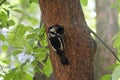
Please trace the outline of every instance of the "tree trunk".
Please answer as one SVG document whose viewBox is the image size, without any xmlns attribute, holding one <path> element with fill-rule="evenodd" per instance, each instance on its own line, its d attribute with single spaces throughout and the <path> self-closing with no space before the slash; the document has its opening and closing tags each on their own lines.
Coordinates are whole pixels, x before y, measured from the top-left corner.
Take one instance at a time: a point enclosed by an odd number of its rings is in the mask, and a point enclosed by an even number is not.
<svg viewBox="0 0 120 80">
<path fill-rule="evenodd" d="M 118 14 L 116 10 L 112 8 L 111 9 L 111 4 L 115 1 L 113 0 L 96 0 L 96 8 L 97 18 L 96 16 L 97 22 L 97 33 L 100 38 L 107 44 L 112 47 L 112 40 L 113 36 L 117 33 L 118 29 Z M 105 48 L 103 44 L 102 45 L 99 41 L 96 43 L 100 44 L 98 46 L 98 50 L 95 58 L 95 62 L 96 66 L 95 67 L 95 71 L 96 77 L 95 75 L 95 80 L 100 80 L 100 77 L 105 74 L 110 72 L 111 71 L 107 69 L 108 67 L 109 66 L 114 63 L 115 59 L 113 55 Z"/>
<path fill-rule="evenodd" d="M 62 65 L 58 57 L 55 53 L 50 46 L 50 55 L 52 63 L 53 69 L 53 73 L 55 80 L 94 80 L 94 76 L 93 65 L 94 56 L 96 49 L 96 45 L 95 41 L 91 38 L 90 33 L 86 24 L 82 10 L 79 0 L 39 0 L 39 2 L 42 14 L 43 22 L 44 23 L 46 27 L 46 32 L 48 28 L 49 27 L 55 24 L 58 24 L 63 26 L 65 30 L 65 45 L 66 43 L 65 49 L 65 53 L 69 61 L 69 65 L 67 66 Z"/>
</svg>

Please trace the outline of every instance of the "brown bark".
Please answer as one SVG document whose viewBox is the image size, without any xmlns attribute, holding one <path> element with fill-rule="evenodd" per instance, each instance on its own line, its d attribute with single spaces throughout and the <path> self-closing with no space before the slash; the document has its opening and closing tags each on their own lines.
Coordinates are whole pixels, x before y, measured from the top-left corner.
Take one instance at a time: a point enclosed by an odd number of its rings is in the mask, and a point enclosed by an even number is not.
<svg viewBox="0 0 120 80">
<path fill-rule="evenodd" d="M 112 8 L 111 9 L 111 4 L 112 4 L 114 0 L 96 0 L 96 8 L 97 18 L 96 16 L 97 24 L 97 33 L 100 38 L 107 44 L 112 47 L 112 40 L 113 36 L 117 33 L 118 29 L 118 14 L 116 10 Z M 108 73 L 110 73 L 110 70 L 106 69 L 109 68 L 107 67 L 114 63 L 115 59 L 113 55 L 103 46 L 105 45 L 102 45 L 98 40 L 97 44 L 98 42 L 98 49 L 95 59 L 95 71 L 96 77 L 95 75 L 95 80 L 100 80 L 100 77 L 105 74 Z"/>
<path fill-rule="evenodd" d="M 66 43 L 65 50 L 66 56 L 68 57 L 69 61 L 70 64 L 67 66 L 63 66 L 60 62 L 59 58 L 58 57 L 50 47 L 50 55 L 53 67 L 53 74 L 55 78 L 55 80 L 94 80 L 93 66 L 93 62 L 94 56 L 96 50 L 96 46 L 95 42 L 91 37 L 85 21 L 84 16 L 82 11 L 81 6 L 79 3 L 79 0 L 39 0 L 39 2 L 42 14 L 43 19 L 43 23 L 44 23 L 46 27 L 46 32 L 48 28 L 49 27 L 55 24 L 58 24 L 63 26 L 65 30 L 65 45 Z"/>
</svg>

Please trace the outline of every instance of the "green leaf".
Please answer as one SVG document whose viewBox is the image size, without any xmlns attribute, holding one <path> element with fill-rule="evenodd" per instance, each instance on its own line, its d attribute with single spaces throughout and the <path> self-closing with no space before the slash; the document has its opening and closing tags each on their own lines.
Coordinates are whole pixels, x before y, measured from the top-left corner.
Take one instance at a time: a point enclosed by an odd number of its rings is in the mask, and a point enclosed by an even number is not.
<svg viewBox="0 0 120 80">
<path fill-rule="evenodd" d="M 10 13 L 8 9 L 4 8 L 3 8 L 5 12 L 6 12 L 8 17 L 9 17 L 9 13 Z"/>
<path fill-rule="evenodd" d="M 4 77 L 4 75 L 0 73 L 0 77 Z"/>
<path fill-rule="evenodd" d="M 120 66 L 119 66 L 117 67 L 116 67 L 112 74 L 112 80 L 119 80 L 120 78 Z"/>
<path fill-rule="evenodd" d="M 80 1 L 83 6 L 87 6 L 88 2 L 88 0 L 80 0 Z"/>
<path fill-rule="evenodd" d="M 2 45 L 2 51 L 6 52 L 8 50 L 8 46 L 6 45 Z"/>
<path fill-rule="evenodd" d="M 35 42 L 35 38 L 31 38 L 29 41 L 29 45 L 32 47 L 33 46 Z"/>
<path fill-rule="evenodd" d="M 26 31 L 27 31 L 25 26 L 22 24 L 21 24 L 17 26 L 16 31 L 17 29 L 17 34 L 21 35 L 22 37 L 24 35 Z"/>
<path fill-rule="evenodd" d="M 6 38 L 5 37 L 3 34 L 0 34 L 0 40 L 5 41 Z"/>
<path fill-rule="evenodd" d="M 38 24 L 40 22 L 33 16 L 31 16 L 27 14 L 25 16 L 27 17 L 24 17 L 25 19 L 29 21 L 32 25 Z"/>
<path fill-rule="evenodd" d="M 36 52 L 36 54 L 34 56 L 38 59 L 36 60 L 41 61 L 45 59 L 48 52 L 48 49 L 47 49 L 43 47 L 44 48 L 35 48 L 34 52 Z"/>
<path fill-rule="evenodd" d="M 10 72 L 6 74 L 4 78 L 4 80 L 32 80 L 32 76 L 27 72 L 25 72 L 23 68 L 19 67 L 21 68 L 16 68 L 12 70 L 8 71 Z"/>
<path fill-rule="evenodd" d="M 43 26 L 40 28 L 36 30 L 39 30 L 40 35 L 43 35 L 45 32 L 45 27 Z"/>
<path fill-rule="evenodd" d="M 12 79 L 16 73 L 16 70 L 11 70 L 10 72 L 6 74 L 3 80 L 12 80 Z M 17 80 L 17 79 L 16 78 L 16 80 Z"/>
<path fill-rule="evenodd" d="M 111 80 L 111 75 L 109 74 L 107 74 L 103 76 L 102 77 L 100 80 Z"/>
<path fill-rule="evenodd" d="M 8 22 L 8 26 L 12 26 L 16 24 L 15 23 L 14 20 L 10 19 Z"/>
<path fill-rule="evenodd" d="M 23 78 L 19 76 L 23 73 L 18 72 L 20 73 L 18 73 L 14 74 L 13 78 L 10 80 L 21 80 Z"/>
<path fill-rule="evenodd" d="M 119 48 L 120 46 L 120 33 L 118 33 L 115 38 L 113 46 L 115 48 Z"/>
<path fill-rule="evenodd" d="M 24 40 L 24 36 L 21 36 L 18 32 L 20 31 L 16 32 L 13 32 L 13 33 L 9 35 L 8 44 L 9 44 L 13 47 L 17 47 L 18 49 L 18 47 L 22 49 L 24 46 L 24 44 L 27 42 Z M 16 31 L 17 31 L 17 30 L 16 29 Z"/>
<path fill-rule="evenodd" d="M 38 61 L 36 60 L 34 60 L 30 63 L 34 66 L 37 67 L 38 63 Z"/>
<path fill-rule="evenodd" d="M 15 56 L 23 52 L 21 51 L 23 50 L 14 50 L 14 52 L 13 50 L 11 54 L 13 54 Z"/>
<path fill-rule="evenodd" d="M 23 74 L 23 70 L 22 69 L 18 69 L 16 72 L 17 73 L 13 76 L 12 80 L 23 80 L 23 76 L 21 76 L 25 74 Z"/>
<path fill-rule="evenodd" d="M 6 58 L 7 59 L 3 59 L 2 62 L 6 64 L 10 64 L 11 63 L 10 59 Z"/>
<path fill-rule="evenodd" d="M 0 14 L 0 20 L 4 21 L 5 23 L 7 21 L 8 17 L 8 16 L 5 12 L 1 11 Z"/>
<path fill-rule="evenodd" d="M 46 58 L 46 54 L 47 52 L 45 48 L 39 48 L 36 54 L 35 55 L 39 61 L 41 61 L 45 59 Z"/>
<path fill-rule="evenodd" d="M 6 5 L 11 5 L 10 2 L 7 1 L 3 4 Z"/>
<path fill-rule="evenodd" d="M 37 3 L 38 5 L 38 0 L 30 0 L 30 2 Z"/>
<path fill-rule="evenodd" d="M 14 9 L 14 11 L 19 13 L 23 13 L 23 10 L 18 9 Z"/>
<path fill-rule="evenodd" d="M 29 33 L 26 37 L 26 39 L 29 39 L 37 37 L 36 36 L 36 34 L 34 33 L 30 34 Z"/>
<path fill-rule="evenodd" d="M 25 79 L 22 80 L 33 80 L 32 76 L 28 73 L 26 72 L 24 76 L 25 76 Z"/>
<path fill-rule="evenodd" d="M 9 44 L 13 46 L 11 47 L 17 48 L 18 48 L 18 47 L 22 49 L 24 46 L 24 42 L 23 41 L 19 41 L 19 39 L 15 39 L 17 38 L 14 39 L 9 41 Z M 14 41 L 13 42 L 13 40 L 14 40 Z"/>
<path fill-rule="evenodd" d="M 26 72 L 22 69 L 21 69 L 17 71 L 12 80 L 32 80 L 32 76 L 28 73 Z"/>
<path fill-rule="evenodd" d="M 50 58 L 48 58 L 46 63 L 43 69 L 43 73 L 47 76 L 45 77 L 50 77 L 51 74 L 53 70 L 52 67 L 51 63 Z"/>
</svg>

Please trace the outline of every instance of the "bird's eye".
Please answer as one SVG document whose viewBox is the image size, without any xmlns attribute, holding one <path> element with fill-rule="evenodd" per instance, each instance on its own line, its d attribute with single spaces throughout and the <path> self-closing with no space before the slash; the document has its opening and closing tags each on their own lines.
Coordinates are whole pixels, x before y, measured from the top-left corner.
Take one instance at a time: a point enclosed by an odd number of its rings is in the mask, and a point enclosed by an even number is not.
<svg viewBox="0 0 120 80">
<path fill-rule="evenodd" d="M 64 28 L 60 27 L 55 31 L 61 35 L 65 34 L 64 33 Z"/>
</svg>

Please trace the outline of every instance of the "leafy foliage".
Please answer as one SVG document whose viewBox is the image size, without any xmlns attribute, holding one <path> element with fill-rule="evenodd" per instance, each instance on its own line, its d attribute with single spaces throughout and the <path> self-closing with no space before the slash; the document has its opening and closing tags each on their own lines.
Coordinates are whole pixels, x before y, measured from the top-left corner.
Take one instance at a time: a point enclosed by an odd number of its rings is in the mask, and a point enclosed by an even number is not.
<svg viewBox="0 0 120 80">
<path fill-rule="evenodd" d="M 102 77 L 100 80 L 110 80 L 111 79 L 111 75 L 109 74 L 107 74 L 103 76 Z"/>
<path fill-rule="evenodd" d="M 120 40 L 119 42 L 120 38 L 120 31 L 114 38 L 114 45 L 113 46 L 116 50 L 117 48 L 117 55 L 120 59 Z M 112 74 L 112 80 L 119 80 L 120 78 L 120 63 L 118 62 L 116 62 L 117 66 L 116 65 Z"/>
<path fill-rule="evenodd" d="M 39 10 L 38 2 L 38 0 L 0 0 L 0 42 L 3 44 L 0 44 L 0 51 L 3 51 L 1 52 L 0 53 L 0 78 L 3 78 L 3 80 L 32 80 L 33 74 L 38 71 L 46 75 L 46 77 L 49 77 L 52 72 L 52 69 L 50 60 L 49 55 L 49 51 L 47 47 L 48 44 L 47 41 L 44 25 L 40 26 L 39 27 L 40 22 L 39 18 L 37 13 L 40 13 Z M 117 61 L 111 68 L 114 70 L 112 74 L 107 74 L 102 77 L 101 80 L 110 80 L 110 79 L 114 80 L 118 80 L 120 77 L 120 73 L 119 68 L 120 65 Z M 87 9 L 91 7 L 86 8 L 88 3 L 88 0 L 80 0 L 81 4 L 82 3 L 84 10 L 86 9 L 85 13 L 86 19 L 88 22 L 88 26 L 90 23 L 90 26 L 95 26 L 95 19 L 92 19 L 96 17 L 94 15 L 91 19 L 91 15 L 87 14 L 88 13 L 93 12 Z M 114 40 L 114 48 L 116 48 L 119 56 L 120 52 L 120 33 L 117 34 Z M 113 8 L 117 8 L 119 12 L 120 10 L 119 8 L 120 0 L 116 0 L 115 4 L 112 5 Z M 42 66 L 41 67 L 37 65 L 39 64 Z"/>
<path fill-rule="evenodd" d="M 80 1 L 83 6 L 87 6 L 88 2 L 88 0 L 80 0 Z"/>
<path fill-rule="evenodd" d="M 119 11 L 117 12 L 120 12 L 120 7 L 119 9 L 120 5 L 120 0 L 115 0 L 114 4 L 110 5 L 113 7 L 111 8 L 115 8 Z"/>
<path fill-rule="evenodd" d="M 19 68 L 11 70 L 10 69 L 9 74 L 8 72 L 4 78 L 4 80 L 32 80 L 32 78 L 30 74 L 25 71 L 23 70 L 25 69 Z"/>
<path fill-rule="evenodd" d="M 102 76 L 101 80 L 120 80 L 120 62 L 116 61 L 114 64 L 109 66 L 108 69 L 112 69 L 113 70 L 112 74 L 107 74 L 103 76 Z M 119 59 L 120 59 L 120 32 L 117 33 L 119 34 L 116 34 L 113 38 L 113 43 L 114 41 L 113 46 L 116 50 L 116 52 L 115 52 Z M 116 0 L 111 6 L 111 8 L 115 8 L 119 11 L 117 12 L 120 12 L 120 7 L 119 9 L 120 5 L 120 0 Z M 119 19 L 118 21 L 119 23 L 117 24 L 120 24 Z"/>
<path fill-rule="evenodd" d="M 120 78 L 120 65 L 116 67 L 112 74 L 112 80 L 119 80 Z"/>
<path fill-rule="evenodd" d="M 116 63 L 115 63 L 107 68 L 113 70 L 113 73 L 111 74 L 107 74 L 103 76 L 102 76 L 101 80 L 119 80 L 120 78 L 120 64 L 117 60 Z M 116 52 L 118 57 L 120 58 L 120 32 L 113 38 L 114 42 L 113 47 L 118 51 Z"/>
<path fill-rule="evenodd" d="M 0 54 L 0 76 L 1 78 L 2 76 L 3 80 L 32 80 L 33 75 L 38 71 L 46 75 L 46 77 L 49 77 L 51 75 L 52 71 L 51 63 L 50 60 L 49 55 L 49 51 L 47 47 L 48 46 L 46 33 L 45 32 L 45 28 L 43 24 L 42 25 L 38 25 L 40 24 L 40 21 L 38 17 L 39 14 L 37 14 L 39 10 L 39 6 L 35 3 L 38 3 L 38 0 L 16 0 L 18 1 L 8 0 L 10 1 L 5 0 L 2 4 L 0 0 L 0 33 L 0 40 L 2 44 L 1 45 L 0 43 L 2 52 Z M 43 66 L 42 69 L 39 65 Z"/>
<path fill-rule="evenodd" d="M 0 34 L 0 40 L 5 41 L 5 36 L 2 34 Z"/>
</svg>

